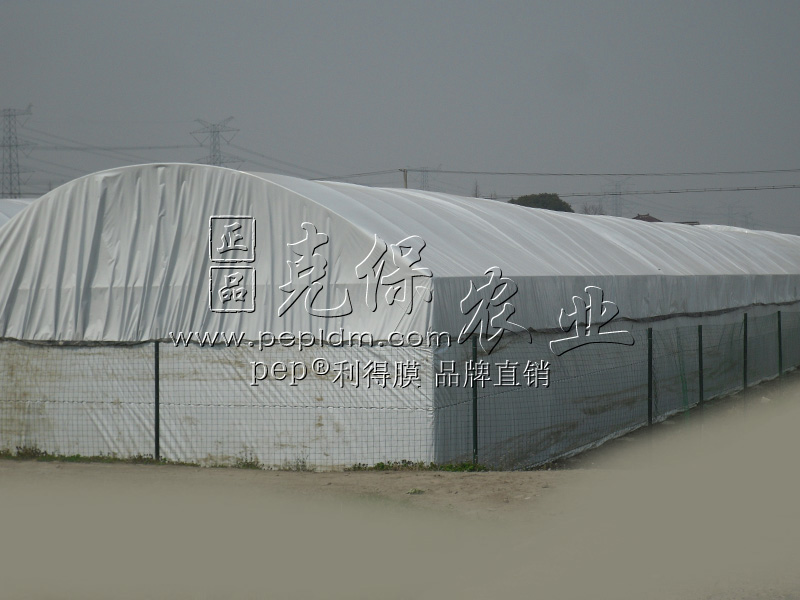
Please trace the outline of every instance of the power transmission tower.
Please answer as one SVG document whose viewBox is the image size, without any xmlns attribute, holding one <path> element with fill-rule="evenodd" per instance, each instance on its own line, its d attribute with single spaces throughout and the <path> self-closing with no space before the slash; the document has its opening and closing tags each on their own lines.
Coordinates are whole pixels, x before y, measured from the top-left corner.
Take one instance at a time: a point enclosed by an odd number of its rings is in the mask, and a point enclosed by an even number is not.
<svg viewBox="0 0 800 600">
<path fill-rule="evenodd" d="M 621 216 L 621 207 L 622 199 L 624 194 L 623 185 L 630 177 L 628 177 L 621 179 L 616 179 L 612 180 L 613 190 L 607 193 L 606 196 L 611 196 L 612 202 L 612 215 L 617 217 Z"/>
<path fill-rule="evenodd" d="M 239 130 L 228 125 L 233 120 L 233 116 L 217 123 L 210 123 L 201 119 L 196 119 L 203 127 L 190 134 L 203 146 L 208 140 L 209 144 L 209 152 L 208 157 L 194 161 L 199 163 L 220 166 L 227 164 L 244 162 L 243 158 L 236 156 L 221 152 L 221 139 L 228 143 L 233 139 Z M 197 136 L 203 136 L 202 139 Z"/>
<path fill-rule="evenodd" d="M 2 168 L 0 182 L 0 196 L 11 198 L 19 198 L 21 193 L 20 188 L 20 173 L 29 171 L 26 169 L 21 169 L 19 163 L 19 149 L 26 151 L 30 144 L 25 142 L 20 142 L 17 135 L 18 117 L 31 115 L 31 104 L 25 110 L 17 109 L 2 109 L 3 126 L 2 149 Z"/>
</svg>

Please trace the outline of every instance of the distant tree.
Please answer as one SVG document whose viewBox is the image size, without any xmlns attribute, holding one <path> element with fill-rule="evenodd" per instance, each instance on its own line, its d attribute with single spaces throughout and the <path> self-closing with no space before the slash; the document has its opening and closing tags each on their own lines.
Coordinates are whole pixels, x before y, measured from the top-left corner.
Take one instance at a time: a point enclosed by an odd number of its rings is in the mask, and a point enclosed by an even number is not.
<svg viewBox="0 0 800 600">
<path fill-rule="evenodd" d="M 510 203 L 534 208 L 540 208 L 557 211 L 568 212 L 575 212 L 570 204 L 564 201 L 556 193 L 542 193 L 538 194 L 533 194 L 510 199 Z"/>
<path fill-rule="evenodd" d="M 583 205 L 581 211 L 583 214 L 594 215 L 606 215 L 605 209 L 601 203 L 593 204 L 588 203 Z"/>
</svg>

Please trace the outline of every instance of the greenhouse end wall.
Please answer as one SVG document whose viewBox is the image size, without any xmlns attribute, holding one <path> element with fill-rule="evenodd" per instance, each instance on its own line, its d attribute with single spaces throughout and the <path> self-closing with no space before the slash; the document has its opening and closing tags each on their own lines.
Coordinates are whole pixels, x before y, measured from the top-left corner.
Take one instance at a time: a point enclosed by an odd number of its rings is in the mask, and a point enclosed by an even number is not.
<svg viewBox="0 0 800 600">
<path fill-rule="evenodd" d="M 419 348 L 328 347 L 316 350 L 311 361 L 309 352 L 277 347 L 262 351 L 255 347 L 205 347 L 159 342 L 157 363 L 154 342 L 132 345 L 62 345 L 1 341 L 0 354 L 0 450 L 34 449 L 54 455 L 111 456 L 122 458 L 153 456 L 168 461 L 213 465 L 258 464 L 268 468 L 342 469 L 355 465 L 406 460 L 429 463 L 433 458 L 430 350 Z M 419 364 L 416 381 L 402 388 L 379 383 L 384 376 L 374 372 L 374 364 Z M 306 361 L 307 375 L 292 385 L 292 365 Z M 314 371 L 312 361 L 326 361 L 328 372 L 321 374 Z M 370 368 L 372 378 L 354 378 L 356 365 L 362 374 Z M 270 375 L 265 376 L 261 364 L 270 366 Z M 390 385 L 395 373 L 390 372 L 386 383 Z M 155 421 L 159 423 L 156 449 Z"/>
</svg>

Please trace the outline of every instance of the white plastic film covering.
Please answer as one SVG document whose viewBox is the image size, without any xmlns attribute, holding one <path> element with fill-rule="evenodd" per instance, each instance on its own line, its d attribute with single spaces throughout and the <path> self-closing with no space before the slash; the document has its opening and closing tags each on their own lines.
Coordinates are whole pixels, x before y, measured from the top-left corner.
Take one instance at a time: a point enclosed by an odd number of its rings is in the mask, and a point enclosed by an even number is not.
<svg viewBox="0 0 800 600">
<path fill-rule="evenodd" d="M 314 359 L 359 362 L 362 367 L 371 361 L 417 361 L 420 365 L 418 386 L 394 387 L 363 379 L 357 387 L 346 377 L 337 379 L 335 368 L 323 376 L 313 373 L 311 354 L 294 349 L 275 348 L 262 352 L 252 348 L 204 348 L 161 343 L 159 367 L 160 455 L 167 460 L 212 465 L 230 465 L 242 461 L 254 461 L 271 468 L 339 468 L 393 461 L 433 462 L 433 389 L 430 351 L 416 348 L 327 348 L 315 351 Z M 0 450 L 32 449 L 57 455 L 110 456 L 127 457 L 154 454 L 154 344 L 85 346 L 64 346 L 5 341 L 0 342 Z M 301 365 L 309 374 L 293 386 L 290 379 L 278 379 L 271 374 L 253 386 L 251 364 L 256 361 Z"/>
<path fill-rule="evenodd" d="M 559 310 L 588 285 L 600 286 L 618 306 L 621 318 L 642 319 L 689 313 L 706 313 L 761 303 L 793 302 L 800 297 L 800 237 L 756 232 L 748 233 L 529 209 L 500 202 L 411 190 L 379 189 L 348 184 L 304 181 L 284 176 L 245 173 L 209 166 L 168 164 L 120 168 L 83 177 L 48 193 L 17 218 L 0 234 L 0 276 L 6 284 L 0 290 L 0 337 L 32 340 L 125 341 L 164 339 L 176 331 L 241 331 L 251 339 L 263 332 L 365 331 L 382 340 L 395 331 L 447 331 L 457 335 L 465 320 L 459 305 L 471 286 L 486 283 L 486 269 L 498 267 L 518 285 L 514 321 L 530 329 L 547 330 L 557 327 Z M 209 219 L 214 215 L 251 217 L 255 223 L 254 288 L 253 312 L 213 312 L 209 307 L 210 252 Z M 394 304 L 384 300 L 384 287 L 379 290 L 377 307 L 368 305 L 368 281 L 355 271 L 369 257 L 377 240 L 388 248 L 413 235 L 424 241 L 419 263 L 400 257 L 397 266 L 429 269 L 432 277 L 415 277 L 411 289 L 397 290 Z M 315 249 L 324 273 L 311 308 L 333 309 L 349 299 L 349 313 L 335 317 L 310 314 L 305 295 L 280 314 L 290 293 L 284 288 L 291 278 L 288 262 L 299 259 L 290 246 L 304 239 L 303 223 L 310 223 L 327 241 Z"/>
<path fill-rule="evenodd" d="M 18 213 L 27 208 L 34 199 L 30 198 L 16 199 L 0 198 L 0 228 L 1 228 Z"/>
</svg>

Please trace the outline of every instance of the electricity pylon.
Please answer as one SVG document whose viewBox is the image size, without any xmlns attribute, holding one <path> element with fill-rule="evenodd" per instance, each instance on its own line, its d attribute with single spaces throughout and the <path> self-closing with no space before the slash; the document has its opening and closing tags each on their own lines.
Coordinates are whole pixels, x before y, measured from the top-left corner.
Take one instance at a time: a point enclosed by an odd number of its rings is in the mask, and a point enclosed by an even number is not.
<svg viewBox="0 0 800 600">
<path fill-rule="evenodd" d="M 229 143 L 239 130 L 228 125 L 233 120 L 233 116 L 217 123 L 211 123 L 201 119 L 196 119 L 203 127 L 190 134 L 202 145 L 209 141 L 209 154 L 205 158 L 194 161 L 198 163 L 220 166 L 232 163 L 241 163 L 245 160 L 237 156 L 228 154 L 221 151 L 221 140 Z M 202 139 L 197 136 L 203 136 Z"/>
<path fill-rule="evenodd" d="M 21 148 L 25 154 L 32 144 L 25 142 L 20 142 L 17 135 L 18 117 L 31 115 L 32 104 L 25 109 L 2 109 L 3 124 L 2 149 L 2 169 L 0 173 L 0 196 L 10 198 L 20 198 L 21 188 L 20 172 L 29 172 L 29 169 L 20 168 L 19 161 L 19 152 Z"/>
</svg>

